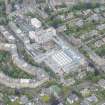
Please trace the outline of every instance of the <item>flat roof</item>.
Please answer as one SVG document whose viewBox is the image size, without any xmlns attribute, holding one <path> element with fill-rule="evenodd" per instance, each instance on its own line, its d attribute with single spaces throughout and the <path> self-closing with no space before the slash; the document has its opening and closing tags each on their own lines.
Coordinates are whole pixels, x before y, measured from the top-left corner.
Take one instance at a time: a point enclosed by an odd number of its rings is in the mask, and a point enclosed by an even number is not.
<svg viewBox="0 0 105 105">
<path fill-rule="evenodd" d="M 72 62 L 72 58 L 67 55 L 64 51 L 58 51 L 58 52 L 53 55 L 52 54 L 52 59 L 60 66 L 64 66 L 71 63 Z"/>
</svg>

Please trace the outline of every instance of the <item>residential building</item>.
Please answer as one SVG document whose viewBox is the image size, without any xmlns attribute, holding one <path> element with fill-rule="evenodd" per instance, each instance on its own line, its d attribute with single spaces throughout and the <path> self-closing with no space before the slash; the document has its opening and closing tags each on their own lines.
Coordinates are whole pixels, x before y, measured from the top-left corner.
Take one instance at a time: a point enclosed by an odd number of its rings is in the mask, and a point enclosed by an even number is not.
<svg viewBox="0 0 105 105">
<path fill-rule="evenodd" d="M 42 25 L 41 21 L 36 18 L 32 18 L 31 21 L 32 26 L 36 28 L 40 28 Z"/>
<path fill-rule="evenodd" d="M 102 88 L 105 89 L 105 80 L 103 79 L 102 79 L 98 81 L 98 85 Z"/>
<path fill-rule="evenodd" d="M 67 101 L 69 104 L 72 104 L 79 101 L 79 97 L 75 94 L 72 93 L 68 96 Z"/>
</svg>

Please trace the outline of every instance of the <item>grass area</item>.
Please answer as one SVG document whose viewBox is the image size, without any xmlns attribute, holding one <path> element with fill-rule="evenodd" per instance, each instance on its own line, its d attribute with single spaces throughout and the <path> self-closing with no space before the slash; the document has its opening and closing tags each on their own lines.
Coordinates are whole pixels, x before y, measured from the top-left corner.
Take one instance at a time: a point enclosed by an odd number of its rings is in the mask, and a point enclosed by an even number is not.
<svg viewBox="0 0 105 105">
<path fill-rule="evenodd" d="M 86 52 L 82 47 L 78 49 L 80 50 L 79 51 L 83 54 L 84 54 L 85 57 L 89 58 L 89 56 L 88 52 Z"/>
<path fill-rule="evenodd" d="M 58 79 L 56 76 L 56 75 L 51 68 L 50 68 L 46 66 L 45 68 L 44 66 L 44 69 L 48 74 L 51 78 Z"/>
<path fill-rule="evenodd" d="M 102 76 L 100 75 L 95 75 L 95 73 L 87 73 L 86 80 L 91 80 L 93 83 L 97 83 L 101 78 L 102 80 Z"/>
<path fill-rule="evenodd" d="M 8 105 L 22 105 L 18 103 L 20 102 L 17 100 L 13 102 L 9 102 Z"/>
<path fill-rule="evenodd" d="M 99 48 L 95 48 L 94 50 L 98 55 L 102 57 L 105 56 L 105 45 L 104 45 Z"/>
<path fill-rule="evenodd" d="M 5 11 L 5 5 L 4 0 L 0 0 L 0 24 L 4 24 L 3 25 L 8 23 L 8 22 Z"/>
<path fill-rule="evenodd" d="M 44 103 L 48 103 L 50 100 L 50 96 L 46 95 L 42 96 L 41 98 Z"/>
<path fill-rule="evenodd" d="M 9 53 L 7 52 L 0 51 L 0 63 L 4 62 L 8 60 L 9 60 Z"/>
<path fill-rule="evenodd" d="M 2 95 L 4 95 L 3 99 L 5 104 L 6 105 L 20 105 L 19 102 L 19 100 L 17 100 L 13 102 L 11 102 L 8 96 L 10 96 L 6 93 Z M 11 94 L 10 93 L 10 95 L 11 95 Z"/>
<path fill-rule="evenodd" d="M 96 94 L 97 96 L 100 101 L 103 100 L 101 101 L 105 100 L 105 90 L 101 90 L 100 88 L 100 90 L 96 92 Z"/>
<path fill-rule="evenodd" d="M 26 61 L 33 66 L 40 67 L 40 64 L 39 64 L 33 60 L 31 55 L 29 55 L 25 50 L 24 55 L 24 57 L 25 61 Z"/>
<path fill-rule="evenodd" d="M 30 16 L 32 18 L 36 17 L 34 16 L 36 15 L 31 12 L 27 12 L 27 13 L 23 15 Z"/>
<path fill-rule="evenodd" d="M 3 71 L 3 73 L 13 78 L 29 78 L 29 79 L 33 78 L 33 76 L 25 72 L 14 65 L 13 64 L 7 65 L 9 64 L 5 64 L 1 67 L 1 71 Z"/>
<path fill-rule="evenodd" d="M 33 76 L 29 74 L 28 74 L 14 65 L 13 66 L 10 56 L 11 55 L 7 52 L 1 51 L 0 54 L 0 71 L 1 71 L 5 74 L 11 77 L 16 78 L 33 78 Z"/>
<path fill-rule="evenodd" d="M 89 80 L 93 82 L 93 83 L 97 83 L 100 79 L 105 79 L 105 74 L 103 73 L 104 74 L 99 74 L 95 72 L 94 73 L 88 72 L 86 77 L 85 80 Z"/>
<path fill-rule="evenodd" d="M 60 25 L 64 23 L 64 21 L 60 19 L 56 19 L 55 17 L 51 17 L 45 22 L 50 26 L 52 26 L 56 28 Z"/>
</svg>

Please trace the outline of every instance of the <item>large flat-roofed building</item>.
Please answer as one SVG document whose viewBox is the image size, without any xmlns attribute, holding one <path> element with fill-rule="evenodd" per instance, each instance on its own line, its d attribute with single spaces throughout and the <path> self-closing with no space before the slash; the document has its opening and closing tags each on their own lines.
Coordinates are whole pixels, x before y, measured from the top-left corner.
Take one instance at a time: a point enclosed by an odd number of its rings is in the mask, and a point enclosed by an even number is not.
<svg viewBox="0 0 105 105">
<path fill-rule="evenodd" d="M 58 51 L 58 52 L 53 55 L 52 54 L 52 59 L 60 66 L 62 67 L 66 65 L 71 63 L 72 61 L 71 57 L 70 57 L 62 51 Z"/>
<path fill-rule="evenodd" d="M 37 31 L 30 31 L 29 33 L 29 37 L 36 42 L 36 43 L 41 44 L 45 43 L 51 40 L 52 40 L 53 37 L 56 36 L 56 30 L 52 27 L 49 28 L 45 30 L 41 29 L 43 30 Z"/>
<path fill-rule="evenodd" d="M 49 56 L 45 61 L 47 65 L 51 68 L 52 68 L 52 69 L 55 73 L 60 75 L 65 74 L 67 74 L 71 72 L 78 72 L 78 67 L 85 64 L 85 62 L 84 57 L 83 57 L 75 52 L 71 49 L 62 49 L 57 51 L 56 51 Z"/>
<path fill-rule="evenodd" d="M 55 31 L 57 30 L 52 27 L 45 29 L 41 28 L 34 30 L 29 31 L 28 30 L 29 34 L 24 34 L 20 28 L 13 23 L 9 23 L 10 27 L 11 28 L 13 32 L 15 32 L 17 37 L 23 41 L 27 51 L 33 58 L 35 61 L 36 62 L 42 64 L 42 63 L 46 65 L 44 66 L 49 66 L 55 73 L 60 75 L 65 74 L 67 74 L 71 72 L 77 72 L 79 71 L 79 67 L 85 63 L 84 57 L 83 57 L 74 49 L 73 48 L 67 40 L 63 38 L 60 34 Z M 31 42 L 33 43 L 30 43 Z"/>
</svg>

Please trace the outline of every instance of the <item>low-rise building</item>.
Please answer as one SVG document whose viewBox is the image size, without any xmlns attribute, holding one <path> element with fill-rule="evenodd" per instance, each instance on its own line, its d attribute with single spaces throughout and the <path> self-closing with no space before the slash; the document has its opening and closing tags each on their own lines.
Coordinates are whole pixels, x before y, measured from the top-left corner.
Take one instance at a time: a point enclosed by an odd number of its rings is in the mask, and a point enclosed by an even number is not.
<svg viewBox="0 0 105 105">
<path fill-rule="evenodd" d="M 93 105 L 91 103 L 85 100 L 81 102 L 80 105 Z"/>
<path fill-rule="evenodd" d="M 63 84 L 64 85 L 68 86 L 76 84 L 75 83 L 75 82 L 74 78 L 69 78 L 71 79 L 62 79 L 61 81 Z"/>
<path fill-rule="evenodd" d="M 102 25 L 99 25 L 95 28 L 98 29 L 100 31 L 104 30 L 105 28 L 105 24 L 100 24 Z"/>
<path fill-rule="evenodd" d="M 51 40 L 52 40 L 53 37 L 56 36 L 56 30 L 53 28 L 51 27 L 45 30 L 41 29 L 40 31 L 30 31 L 29 33 L 29 37 L 37 43 L 39 44 L 43 44 Z"/>
<path fill-rule="evenodd" d="M 93 94 L 93 95 L 84 99 L 91 103 L 97 103 L 98 101 L 98 97 L 97 99 L 96 95 Z"/>
<path fill-rule="evenodd" d="M 104 42 L 101 40 L 99 40 L 95 42 L 95 47 L 99 47 L 98 48 L 102 46 L 103 44 L 104 46 Z"/>
<path fill-rule="evenodd" d="M 74 24 L 77 26 L 81 28 L 82 26 L 83 28 L 84 23 L 82 19 L 80 20 L 79 20 Z"/>
<path fill-rule="evenodd" d="M 32 18 L 31 21 L 32 26 L 34 26 L 36 28 L 40 28 L 42 25 L 41 21 L 40 21 L 36 18 Z"/>
<path fill-rule="evenodd" d="M 90 95 L 91 93 L 90 89 L 86 88 L 84 88 L 84 89 L 80 91 L 81 95 L 84 97 Z"/>
<path fill-rule="evenodd" d="M 98 14 L 94 14 L 89 17 L 91 21 L 99 21 L 100 19 L 100 15 Z"/>
<path fill-rule="evenodd" d="M 68 96 L 67 101 L 69 104 L 72 104 L 79 101 L 79 97 L 75 94 L 72 93 Z"/>
<path fill-rule="evenodd" d="M 50 67 L 51 67 L 54 72 L 59 75 L 67 74 L 71 72 L 77 72 L 80 71 L 76 69 L 78 68 L 79 70 L 79 66 L 83 64 L 84 64 L 84 59 L 83 61 L 82 57 L 78 56 L 75 52 L 72 51 L 72 49 L 66 49 L 62 50 L 59 50 L 51 54 L 46 60 L 46 64 Z"/>
<path fill-rule="evenodd" d="M 98 85 L 102 88 L 105 89 L 105 80 L 103 79 L 102 79 L 98 81 Z"/>
<path fill-rule="evenodd" d="M 28 97 L 26 96 L 21 96 L 20 99 L 20 104 L 24 104 L 28 103 Z"/>
</svg>

